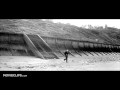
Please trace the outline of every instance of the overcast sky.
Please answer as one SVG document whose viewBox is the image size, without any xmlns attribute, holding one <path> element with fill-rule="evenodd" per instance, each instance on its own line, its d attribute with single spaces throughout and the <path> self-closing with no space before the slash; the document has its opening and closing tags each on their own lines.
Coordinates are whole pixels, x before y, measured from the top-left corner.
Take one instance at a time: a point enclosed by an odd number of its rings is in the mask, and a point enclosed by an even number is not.
<svg viewBox="0 0 120 90">
<path fill-rule="evenodd" d="M 87 24 L 94 26 L 103 26 L 104 27 L 106 25 L 112 27 L 119 28 L 120 30 L 120 19 L 52 19 L 52 21 L 56 23 L 57 22 L 66 23 L 70 23 L 72 25 L 80 26 L 85 25 L 89 25 Z"/>
</svg>

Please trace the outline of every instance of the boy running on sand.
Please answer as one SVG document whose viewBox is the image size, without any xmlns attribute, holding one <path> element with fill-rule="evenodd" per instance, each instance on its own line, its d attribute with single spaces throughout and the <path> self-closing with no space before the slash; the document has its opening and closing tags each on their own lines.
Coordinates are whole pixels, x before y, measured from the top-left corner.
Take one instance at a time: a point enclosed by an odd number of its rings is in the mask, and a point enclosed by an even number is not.
<svg viewBox="0 0 120 90">
<path fill-rule="evenodd" d="M 64 61 L 65 59 L 67 64 L 68 61 L 68 54 L 70 54 L 72 53 L 68 50 L 67 49 L 64 53 L 65 57 Z"/>
</svg>

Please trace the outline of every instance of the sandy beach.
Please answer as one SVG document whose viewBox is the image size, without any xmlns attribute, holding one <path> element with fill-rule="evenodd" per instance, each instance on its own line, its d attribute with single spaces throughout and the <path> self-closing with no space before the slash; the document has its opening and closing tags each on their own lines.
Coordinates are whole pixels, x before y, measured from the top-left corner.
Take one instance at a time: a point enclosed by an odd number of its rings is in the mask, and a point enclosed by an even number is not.
<svg viewBox="0 0 120 90">
<path fill-rule="evenodd" d="M 115 55 L 114 54 L 112 55 L 111 53 L 111 55 L 91 56 L 84 56 L 74 57 L 70 57 L 68 58 L 68 62 L 67 64 L 64 60 L 64 57 L 59 59 L 48 59 L 46 60 L 34 57 L 22 56 L 0 56 L 0 71 L 111 71 L 111 70 L 113 71 L 120 70 L 120 56 L 119 54 Z"/>
</svg>

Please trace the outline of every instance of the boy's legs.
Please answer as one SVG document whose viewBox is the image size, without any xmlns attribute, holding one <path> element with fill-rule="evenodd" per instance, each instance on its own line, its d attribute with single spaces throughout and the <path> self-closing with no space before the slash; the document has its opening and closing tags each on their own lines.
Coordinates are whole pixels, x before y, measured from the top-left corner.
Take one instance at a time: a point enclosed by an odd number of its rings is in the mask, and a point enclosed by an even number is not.
<svg viewBox="0 0 120 90">
<path fill-rule="evenodd" d="M 66 55 L 66 63 L 68 60 L 68 55 Z"/>
<path fill-rule="evenodd" d="M 66 60 L 66 53 L 65 55 L 65 59 L 63 60 Z"/>
<path fill-rule="evenodd" d="M 65 54 L 65 59 L 63 60 L 66 60 L 67 63 L 68 56 L 69 55 Z"/>
</svg>

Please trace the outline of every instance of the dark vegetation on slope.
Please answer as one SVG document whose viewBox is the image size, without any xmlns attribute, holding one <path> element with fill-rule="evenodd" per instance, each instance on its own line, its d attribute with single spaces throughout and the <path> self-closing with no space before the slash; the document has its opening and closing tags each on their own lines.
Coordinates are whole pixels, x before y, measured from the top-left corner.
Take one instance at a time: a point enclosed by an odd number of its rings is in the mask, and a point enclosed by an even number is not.
<svg viewBox="0 0 120 90">
<path fill-rule="evenodd" d="M 50 21 L 44 21 L 40 19 L 0 19 L 0 31 L 4 31 L 5 33 L 5 31 L 21 33 L 26 32 L 24 33 L 34 34 L 38 34 L 42 36 L 47 36 L 51 37 L 64 38 L 74 39 L 84 41 L 98 42 L 103 43 L 120 44 L 120 29 L 118 29 L 110 27 L 105 28 L 100 30 L 101 29 L 87 29 L 80 27 L 75 26 L 73 25 L 57 23 L 54 23 Z"/>
</svg>

